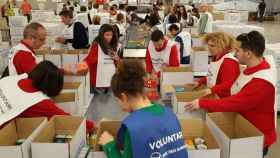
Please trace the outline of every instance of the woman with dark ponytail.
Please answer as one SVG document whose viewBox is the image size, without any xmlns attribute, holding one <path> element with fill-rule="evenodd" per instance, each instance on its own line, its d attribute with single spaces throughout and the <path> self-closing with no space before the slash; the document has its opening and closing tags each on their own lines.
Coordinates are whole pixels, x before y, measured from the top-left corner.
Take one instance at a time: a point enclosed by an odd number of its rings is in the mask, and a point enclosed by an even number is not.
<svg viewBox="0 0 280 158">
<path fill-rule="evenodd" d="M 0 99 L 1 109 L 0 122 L 0 126 L 4 123 L 16 117 L 46 117 L 50 118 L 55 115 L 70 115 L 70 114 L 59 108 L 51 98 L 58 95 L 62 89 L 64 81 L 63 80 L 63 74 L 54 64 L 49 61 L 42 61 L 28 74 L 24 73 L 20 75 L 9 76 L 4 78 L 0 80 Z M 88 131 L 92 130 L 94 124 L 90 121 L 87 121 L 87 127 Z M 6 106 L 8 108 L 2 108 Z"/>
<path fill-rule="evenodd" d="M 129 112 L 131 114 L 123 120 L 121 127 L 118 132 L 118 137 L 116 141 L 114 139 L 108 132 L 104 132 L 99 139 L 99 144 L 101 144 L 108 158 L 124 157 L 137 158 L 144 158 L 158 156 L 168 153 L 171 151 L 177 151 L 172 153 L 172 157 L 181 158 L 187 158 L 187 152 L 184 146 L 184 142 L 180 125 L 174 113 L 169 109 L 158 104 L 153 104 L 146 96 L 144 90 L 144 84 L 145 70 L 144 66 L 141 62 L 134 59 L 127 60 L 121 61 L 116 72 L 112 78 L 111 83 L 111 87 L 114 95 L 117 99 L 123 111 Z M 156 147 L 155 143 L 172 135 L 177 135 L 176 140 L 169 141 L 164 146 Z M 124 151 L 121 153 L 116 146 L 122 146 Z"/>
</svg>

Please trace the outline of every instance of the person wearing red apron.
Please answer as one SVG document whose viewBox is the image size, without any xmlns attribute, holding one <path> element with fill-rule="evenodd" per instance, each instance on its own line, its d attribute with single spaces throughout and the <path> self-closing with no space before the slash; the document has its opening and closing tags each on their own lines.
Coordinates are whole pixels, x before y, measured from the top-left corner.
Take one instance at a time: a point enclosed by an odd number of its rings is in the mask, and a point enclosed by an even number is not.
<svg viewBox="0 0 280 158">
<path fill-rule="evenodd" d="M 233 50 L 234 48 L 234 43 L 235 39 L 223 32 L 216 32 L 214 33 L 210 33 L 205 36 L 204 42 L 207 43 L 209 52 L 212 56 L 212 60 L 209 65 L 207 77 L 201 78 L 198 82 L 194 84 L 194 88 L 202 85 L 206 85 L 206 86 L 211 89 L 206 89 L 206 91 L 205 95 L 212 94 L 210 93 L 216 94 L 221 98 L 230 96 L 230 89 L 232 85 L 237 78 L 239 76 L 240 72 L 239 64 L 237 60 L 234 56 Z"/>
<path fill-rule="evenodd" d="M 131 113 L 122 121 L 120 130 L 119 128 L 118 132 L 116 141 L 111 134 L 106 131 L 100 135 L 98 143 L 102 145 L 105 153 L 108 158 L 118 157 L 141 158 L 161 158 L 165 157 L 172 158 L 188 158 L 188 154 L 184 142 L 181 126 L 175 114 L 168 108 L 158 104 L 154 104 L 145 96 L 144 87 L 145 68 L 141 62 L 134 59 L 130 59 L 126 60 L 123 60 L 119 63 L 117 73 L 114 74 L 111 83 L 112 91 L 123 111 Z M 174 136 L 173 139 L 166 139 Z M 122 147 L 121 149 L 117 147 Z"/>
<path fill-rule="evenodd" d="M 0 126 L 13 119 L 17 117 L 46 117 L 50 118 L 55 115 L 71 115 L 65 112 L 61 109 L 57 107 L 55 103 L 51 98 L 57 96 L 60 92 L 63 86 L 63 75 L 59 69 L 55 65 L 49 61 L 44 61 L 39 63 L 32 71 L 28 73 L 24 73 L 20 75 L 15 75 L 3 78 L 0 82 Z M 91 132 L 93 128 L 93 122 L 87 120 L 87 126 L 88 132 Z"/>
<path fill-rule="evenodd" d="M 38 57 L 35 56 L 35 49 L 39 49 L 45 42 L 47 34 L 45 29 L 44 26 L 38 23 L 30 23 L 25 27 L 23 35 L 24 33 L 24 38 L 19 44 L 10 49 L 11 56 L 9 58 L 9 62 L 8 67 L 9 71 L 9 75 L 13 75 L 26 73 L 31 72 L 31 71 L 37 64 L 37 63 L 41 61 Z"/>
<path fill-rule="evenodd" d="M 258 31 L 252 31 L 252 32 L 239 35 L 237 38 L 238 43 L 237 50 L 235 55 L 241 65 L 245 65 L 244 69 L 231 88 L 231 96 L 220 99 L 201 99 L 190 102 L 185 106 L 187 110 L 205 109 L 209 112 L 236 112 L 240 114 L 257 128 L 264 134 L 264 143 L 263 154 L 266 155 L 270 146 L 276 142 L 276 125 L 275 120 L 277 116 L 275 112 L 276 110 L 275 102 L 276 84 L 276 68 L 272 57 L 263 56 L 265 48 L 265 39 Z"/>
<path fill-rule="evenodd" d="M 109 24 L 103 24 L 100 29 L 98 35 L 94 40 L 91 46 L 88 54 L 85 58 L 83 62 L 79 63 L 76 68 L 77 72 L 74 72 L 80 74 L 81 74 L 85 73 L 89 71 L 90 73 L 90 83 L 92 88 L 101 88 L 110 87 L 111 78 L 115 72 L 115 68 L 120 58 L 119 57 L 121 50 L 121 45 L 119 44 L 117 35 L 113 26 Z M 74 73 L 71 69 L 65 67 L 65 71 L 69 73 L 69 71 L 73 73 Z"/>
<path fill-rule="evenodd" d="M 162 67 L 167 66 L 175 67 L 179 66 L 179 55 L 176 44 L 175 42 L 168 39 L 164 38 L 163 32 L 159 30 L 156 30 L 152 32 L 151 37 L 151 41 L 149 42 L 146 54 L 146 72 L 151 73 L 159 75 L 159 73 Z"/>
</svg>

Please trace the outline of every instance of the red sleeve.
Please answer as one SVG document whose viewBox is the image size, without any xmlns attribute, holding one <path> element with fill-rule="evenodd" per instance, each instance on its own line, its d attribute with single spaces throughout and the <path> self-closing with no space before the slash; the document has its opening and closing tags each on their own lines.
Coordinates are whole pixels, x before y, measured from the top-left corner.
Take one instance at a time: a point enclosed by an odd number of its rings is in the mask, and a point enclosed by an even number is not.
<svg viewBox="0 0 280 158">
<path fill-rule="evenodd" d="M 97 64 L 98 56 L 98 44 L 92 44 L 91 49 L 90 47 L 90 51 L 87 56 L 84 60 L 88 65 L 90 68 L 90 65 Z"/>
<path fill-rule="evenodd" d="M 232 96 L 221 99 L 200 99 L 199 102 L 200 107 L 210 112 L 239 112 L 246 111 L 250 109 L 252 109 L 264 102 L 264 100 L 274 100 L 275 91 L 273 86 L 268 82 L 261 79 L 256 79 L 256 78 L 251 81 L 244 87 L 242 89 L 240 92 Z"/>
<path fill-rule="evenodd" d="M 174 66 L 175 67 L 180 65 L 179 61 L 178 54 L 177 46 L 175 44 L 171 49 L 169 61 L 169 66 Z"/>
<path fill-rule="evenodd" d="M 13 63 L 15 66 L 17 73 L 19 74 L 31 72 L 32 70 L 37 64 L 35 59 L 30 52 L 20 51 L 19 50 L 15 56 L 14 55 Z"/>
<path fill-rule="evenodd" d="M 58 107 L 56 105 L 52 100 L 46 99 L 34 105 L 23 112 L 21 113 L 19 117 L 48 117 L 48 119 L 55 115 L 71 115 Z M 87 131 L 90 132 L 93 128 L 93 122 L 88 120 L 87 121 L 86 125 L 87 127 Z"/>
<path fill-rule="evenodd" d="M 207 77 L 203 77 L 199 79 L 198 82 L 199 85 L 206 85 L 207 83 Z"/>
<path fill-rule="evenodd" d="M 146 70 L 148 73 L 152 73 L 153 68 L 150 54 L 149 50 L 147 48 L 146 55 L 146 59 L 145 57 L 146 65 Z"/>
<path fill-rule="evenodd" d="M 217 84 L 211 88 L 212 93 L 216 93 L 219 97 L 226 97 L 230 96 L 230 90 L 232 85 L 238 77 L 240 73 L 239 65 L 237 61 L 227 58 L 226 58 L 220 67 L 217 79 Z"/>
</svg>

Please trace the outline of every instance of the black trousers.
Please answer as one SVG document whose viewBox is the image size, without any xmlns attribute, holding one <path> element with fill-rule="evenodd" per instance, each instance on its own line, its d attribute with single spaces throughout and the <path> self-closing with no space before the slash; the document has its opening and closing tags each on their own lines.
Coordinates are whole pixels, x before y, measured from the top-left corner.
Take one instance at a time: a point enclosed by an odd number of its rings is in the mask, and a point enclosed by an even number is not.
<svg viewBox="0 0 280 158">
<path fill-rule="evenodd" d="M 263 149 L 263 157 L 265 157 L 268 153 L 269 149 L 270 148 L 266 147 L 264 148 Z"/>
</svg>

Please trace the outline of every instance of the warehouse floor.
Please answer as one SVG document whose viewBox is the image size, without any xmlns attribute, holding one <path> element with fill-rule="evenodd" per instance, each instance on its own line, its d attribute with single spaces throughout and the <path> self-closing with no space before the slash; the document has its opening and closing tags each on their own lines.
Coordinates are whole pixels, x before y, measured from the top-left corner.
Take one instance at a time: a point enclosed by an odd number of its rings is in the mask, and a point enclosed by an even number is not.
<svg viewBox="0 0 280 158">
<path fill-rule="evenodd" d="M 112 119 L 118 119 L 120 120 L 124 118 L 127 114 L 121 111 L 116 101 L 112 95 L 112 93 L 108 93 L 110 94 L 95 96 L 89 108 L 87 113 L 88 119 L 91 119 L 95 121 L 98 121 L 103 118 Z M 280 22 L 270 22 L 258 23 L 252 22 L 254 23 L 248 23 L 254 25 L 263 26 L 265 29 L 265 36 L 268 44 L 269 43 L 275 43 L 280 42 L 280 32 L 279 30 Z M 270 149 L 269 154 L 266 158 L 278 158 L 280 154 L 280 141 L 277 142 L 277 143 L 273 145 Z M 278 138 L 280 138 L 280 119 L 278 119 L 277 128 L 278 126 Z"/>
</svg>

